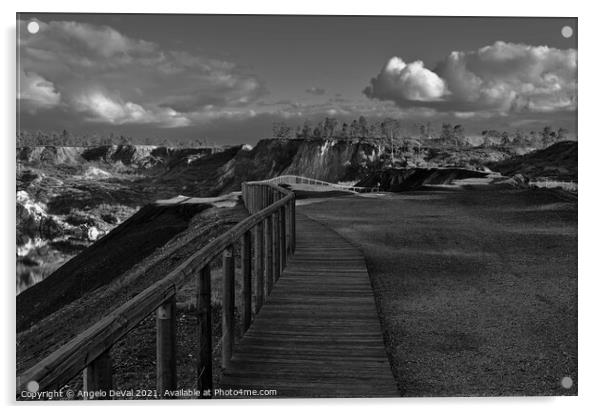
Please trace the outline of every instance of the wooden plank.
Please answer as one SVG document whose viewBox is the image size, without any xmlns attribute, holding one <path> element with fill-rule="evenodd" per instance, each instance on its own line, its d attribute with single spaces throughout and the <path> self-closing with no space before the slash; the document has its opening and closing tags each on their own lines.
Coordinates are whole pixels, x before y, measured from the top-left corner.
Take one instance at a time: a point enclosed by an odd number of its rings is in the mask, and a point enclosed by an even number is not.
<svg viewBox="0 0 602 414">
<path fill-rule="evenodd" d="M 223 253 L 223 280 L 222 303 L 222 367 L 225 368 L 229 367 L 234 343 L 235 322 L 234 318 L 235 302 L 235 266 L 233 254 L 233 247 L 229 245 Z"/>
<path fill-rule="evenodd" d="M 103 353 L 88 365 L 83 372 L 83 389 L 86 393 L 92 393 L 98 391 L 103 391 L 107 394 L 105 397 L 95 397 L 89 399 L 110 399 L 109 392 L 113 387 L 112 384 L 112 358 L 109 349 Z"/>
<path fill-rule="evenodd" d="M 251 232 L 247 231 L 243 236 L 241 243 L 241 259 L 243 283 L 242 290 L 242 332 L 245 333 L 251 324 L 252 316 L 252 283 L 251 264 L 252 260 L 251 249 Z"/>
<path fill-rule="evenodd" d="M 213 388 L 212 375 L 212 325 L 211 302 L 211 274 L 210 265 L 206 265 L 201 271 L 199 276 L 198 283 L 197 302 L 199 329 L 199 355 L 197 365 L 197 389 L 201 391 L 201 398 L 211 398 L 211 392 Z"/>
<path fill-rule="evenodd" d="M 278 391 L 278 397 L 379 397 L 399 396 L 386 354 L 369 276 L 361 252 L 332 230 L 299 214 L 296 253 L 291 257 L 278 283 L 251 327 L 236 347 L 230 367 L 223 372 L 221 388 L 273 389 Z"/>
<path fill-rule="evenodd" d="M 159 396 L 163 396 L 167 390 L 175 390 L 177 385 L 176 360 L 176 316 L 175 295 L 159 306 L 156 311 L 156 325 L 157 329 L 156 338 L 156 353 L 157 389 Z"/>
</svg>

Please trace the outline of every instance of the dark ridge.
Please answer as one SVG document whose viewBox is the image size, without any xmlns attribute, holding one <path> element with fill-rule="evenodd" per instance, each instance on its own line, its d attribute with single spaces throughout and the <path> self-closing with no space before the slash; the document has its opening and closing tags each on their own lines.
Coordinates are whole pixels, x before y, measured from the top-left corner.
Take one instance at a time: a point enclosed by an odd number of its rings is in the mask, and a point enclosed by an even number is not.
<svg viewBox="0 0 602 414">
<path fill-rule="evenodd" d="M 578 177 L 578 142 L 574 141 L 562 141 L 544 149 L 531 152 L 522 156 L 515 157 L 502 161 L 488 164 L 487 166 L 491 169 L 499 172 L 506 176 L 511 176 L 520 174 L 530 179 L 534 179 L 540 177 L 554 178 L 560 181 L 577 181 Z"/>
<path fill-rule="evenodd" d="M 359 187 L 374 187 L 379 186 L 383 191 L 397 192 L 413 190 L 419 189 L 425 185 L 433 185 L 450 184 L 455 180 L 471 178 L 481 178 L 486 177 L 488 173 L 465 169 L 455 168 L 410 168 L 408 169 L 389 169 L 376 172 L 371 174 L 367 177 L 356 184 Z"/>
</svg>

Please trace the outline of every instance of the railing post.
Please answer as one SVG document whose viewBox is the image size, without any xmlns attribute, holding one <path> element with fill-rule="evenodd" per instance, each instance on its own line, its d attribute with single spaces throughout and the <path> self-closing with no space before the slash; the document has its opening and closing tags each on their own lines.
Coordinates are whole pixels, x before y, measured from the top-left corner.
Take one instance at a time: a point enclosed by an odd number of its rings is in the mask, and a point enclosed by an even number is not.
<svg viewBox="0 0 602 414">
<path fill-rule="evenodd" d="M 264 224 L 262 220 L 258 224 L 255 229 L 255 264 L 254 268 L 255 272 L 255 280 L 256 284 L 255 289 L 255 313 L 257 314 L 263 305 L 264 299 L 264 254 L 265 250 L 264 241 Z"/>
<path fill-rule="evenodd" d="M 112 399 L 108 394 L 112 387 L 112 359 L 109 348 L 89 364 L 83 372 L 83 390 L 86 392 L 90 392 L 103 391 L 107 393 L 105 397 L 93 398 L 96 399 Z"/>
<path fill-rule="evenodd" d="M 197 388 L 201 394 L 201 398 L 211 398 L 213 386 L 212 379 L 212 321 L 211 298 L 211 275 L 210 264 L 206 264 L 201 270 L 198 281 L 197 288 L 197 304 L 199 328 L 199 355 L 197 369 Z"/>
<path fill-rule="evenodd" d="M 280 226 L 279 230 L 280 234 L 280 256 L 281 274 L 286 266 L 287 258 L 287 247 L 286 224 L 287 220 L 286 213 L 286 209 L 284 206 L 280 208 Z"/>
<path fill-rule="evenodd" d="M 241 185 L 241 190 L 244 203 L 245 206 L 250 213 L 253 213 L 252 196 L 252 190 L 250 195 L 249 193 L 247 184 L 243 182 Z"/>
<path fill-rule="evenodd" d="M 294 254 L 296 247 L 296 200 L 297 199 L 293 198 L 291 203 L 292 217 L 291 221 L 292 227 L 291 241 L 292 243 L 292 253 Z"/>
<path fill-rule="evenodd" d="M 256 211 L 258 211 L 262 209 L 262 202 L 261 193 L 262 195 L 261 188 L 263 186 L 256 185 L 255 188 L 255 194 L 256 202 L 255 200 L 256 207 Z"/>
<path fill-rule="evenodd" d="M 293 216 L 292 205 L 294 202 L 294 198 L 287 203 L 287 254 L 292 255 L 292 224 Z"/>
<path fill-rule="evenodd" d="M 243 202 L 244 206 L 250 211 L 250 205 L 249 201 L 247 197 L 246 187 L 246 183 L 244 182 L 242 183 L 241 184 L 241 195 Z"/>
<path fill-rule="evenodd" d="M 156 348 L 157 390 L 160 397 L 164 397 L 166 391 L 175 390 L 177 381 L 176 364 L 176 304 L 175 294 L 156 309 L 156 325 L 157 329 L 156 338 Z"/>
<path fill-rule="evenodd" d="M 266 218 L 265 233 L 265 280 L 267 287 L 267 296 L 271 292 L 273 280 L 273 218 L 272 220 L 273 215 L 271 215 Z"/>
<path fill-rule="evenodd" d="M 273 267 L 274 269 L 273 274 L 272 287 L 275 282 L 279 279 L 281 271 L 280 240 L 280 211 L 279 209 L 274 212 L 273 216 L 273 250 Z"/>
<path fill-rule="evenodd" d="M 234 266 L 233 247 L 229 246 L 224 250 L 223 257 L 223 281 L 222 304 L 222 368 L 229 368 L 231 359 L 234 342 L 234 318 L 235 296 L 234 281 L 235 271 Z"/>
<path fill-rule="evenodd" d="M 247 331 L 251 323 L 252 313 L 252 286 L 251 263 L 252 259 L 251 252 L 251 232 L 249 231 L 244 233 L 242 240 L 241 252 L 242 272 L 243 279 L 242 296 L 243 301 L 242 308 L 242 320 L 243 324 L 242 329 L 243 333 Z"/>
</svg>

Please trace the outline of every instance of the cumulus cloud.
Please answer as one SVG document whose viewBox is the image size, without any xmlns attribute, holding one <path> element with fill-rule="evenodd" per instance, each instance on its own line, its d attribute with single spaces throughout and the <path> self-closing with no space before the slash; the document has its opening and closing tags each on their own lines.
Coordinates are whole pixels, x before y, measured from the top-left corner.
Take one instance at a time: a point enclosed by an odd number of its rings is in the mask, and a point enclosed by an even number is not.
<svg viewBox="0 0 602 414">
<path fill-rule="evenodd" d="M 306 88 L 306 93 L 314 95 L 324 95 L 326 92 L 327 91 L 323 88 L 316 87 L 312 87 L 307 89 Z"/>
<path fill-rule="evenodd" d="M 423 61 L 417 61 L 406 64 L 400 57 L 392 57 L 386 64 L 376 78 L 372 78 L 371 85 L 366 88 L 364 92 L 368 97 L 396 101 L 405 101 L 409 102 L 416 101 L 420 102 L 439 101 L 444 97 L 447 91 L 444 81 L 437 74 L 424 67 Z"/>
<path fill-rule="evenodd" d="M 190 119 L 178 112 L 170 108 L 156 108 L 152 110 L 146 109 L 140 105 L 132 102 L 123 102 L 117 99 L 107 96 L 101 92 L 96 91 L 78 96 L 74 100 L 76 104 L 77 111 L 87 113 L 87 119 L 96 122 L 103 122 L 116 125 L 134 124 L 160 123 L 166 127 L 181 127 L 190 125 Z"/>
<path fill-rule="evenodd" d="M 30 72 L 20 71 L 18 82 L 18 91 L 17 98 L 20 103 L 21 109 L 25 110 L 31 113 L 35 113 L 40 109 L 56 107 L 60 102 L 61 98 L 61 94 L 55 90 L 54 84 L 34 72 Z"/>
<path fill-rule="evenodd" d="M 577 105 L 577 85 L 576 81 L 577 53 L 573 48 L 564 50 L 543 46 L 508 43 L 501 41 L 474 51 L 453 51 L 431 71 L 424 67 L 420 60 L 406 65 L 401 58 L 392 57 L 364 91 L 365 95 L 371 98 L 394 102 L 400 107 L 422 106 L 444 111 L 456 111 L 472 117 L 472 112 L 489 111 L 505 114 L 512 113 L 535 112 L 574 111 Z"/>
<path fill-rule="evenodd" d="M 202 113 L 216 114 L 222 109 L 226 112 L 247 106 L 267 94 L 267 89 L 261 80 L 236 63 L 186 51 L 166 50 L 156 43 L 129 37 L 110 27 L 77 22 L 59 21 L 44 22 L 38 21 L 41 30 L 36 34 L 27 33 L 24 22 L 19 23 L 20 66 L 24 73 L 35 73 L 37 91 L 22 88 L 34 83 L 22 83 L 19 97 L 23 108 L 26 99 L 32 100 L 31 96 L 38 96 L 37 109 L 49 108 L 53 92 L 62 103 L 65 111 L 85 113 L 88 121 L 116 124 L 146 124 L 153 123 L 165 127 L 187 126 L 192 119 L 205 119 Z"/>
</svg>

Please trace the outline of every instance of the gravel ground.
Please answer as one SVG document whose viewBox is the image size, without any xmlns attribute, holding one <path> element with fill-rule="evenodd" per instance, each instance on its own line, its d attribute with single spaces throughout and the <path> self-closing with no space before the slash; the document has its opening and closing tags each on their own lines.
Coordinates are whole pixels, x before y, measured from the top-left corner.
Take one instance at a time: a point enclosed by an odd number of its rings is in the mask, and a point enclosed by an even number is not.
<svg viewBox="0 0 602 414">
<path fill-rule="evenodd" d="M 550 191 L 509 189 L 499 185 L 411 192 L 377 197 L 355 197 L 335 198 L 299 207 L 302 212 L 329 225 L 361 248 L 365 254 L 383 327 L 385 341 L 393 372 L 403 396 L 577 395 L 577 203 Z M 560 384 L 564 377 L 571 377 L 573 384 L 568 390 Z"/>
</svg>

